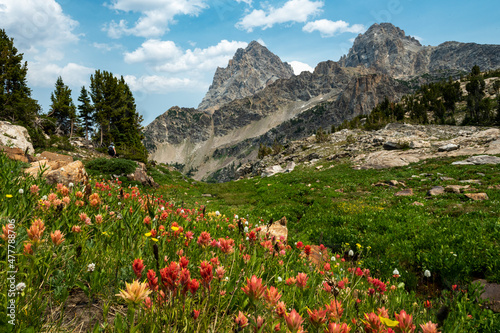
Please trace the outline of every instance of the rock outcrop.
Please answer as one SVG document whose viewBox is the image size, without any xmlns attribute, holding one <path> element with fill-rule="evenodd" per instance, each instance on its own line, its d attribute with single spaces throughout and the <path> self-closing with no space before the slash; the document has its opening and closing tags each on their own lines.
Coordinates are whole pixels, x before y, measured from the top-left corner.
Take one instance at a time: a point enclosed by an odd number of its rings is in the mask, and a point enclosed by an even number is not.
<svg viewBox="0 0 500 333">
<path fill-rule="evenodd" d="M 422 46 L 418 40 L 411 36 L 407 36 L 403 30 L 389 23 L 373 24 L 367 31 L 356 38 L 348 54 L 342 57 L 339 61 L 342 66 L 353 67 L 361 65 L 398 78 L 408 77 L 417 75 L 440 72 L 444 78 L 453 73 L 469 72 L 474 65 L 478 65 L 483 70 L 497 69 L 500 65 L 500 45 L 483 45 L 472 43 L 446 42 L 436 46 Z"/>
<path fill-rule="evenodd" d="M 87 176 L 83 163 L 79 160 L 72 162 L 65 160 L 41 160 L 32 163 L 30 168 L 25 169 L 24 172 L 31 175 L 36 178 L 43 170 L 42 176 L 46 179 L 48 184 L 54 184 L 61 183 L 67 186 L 71 183 L 76 184 L 84 182 Z"/>
<path fill-rule="evenodd" d="M 29 154 L 34 154 L 34 149 L 30 137 L 26 128 L 17 125 L 13 125 L 9 122 L 5 121 L 0 121 L 0 145 L 6 146 L 10 148 L 18 148 L 25 152 Z"/>
<path fill-rule="evenodd" d="M 279 79 L 287 79 L 293 76 L 293 68 L 287 63 L 281 61 L 279 57 L 257 42 L 253 41 L 244 49 L 238 49 L 226 68 L 218 67 L 213 78 L 213 82 L 204 98 L 197 109 L 212 112 L 219 107 L 232 101 L 253 95 L 265 88 L 265 87 Z"/>
</svg>

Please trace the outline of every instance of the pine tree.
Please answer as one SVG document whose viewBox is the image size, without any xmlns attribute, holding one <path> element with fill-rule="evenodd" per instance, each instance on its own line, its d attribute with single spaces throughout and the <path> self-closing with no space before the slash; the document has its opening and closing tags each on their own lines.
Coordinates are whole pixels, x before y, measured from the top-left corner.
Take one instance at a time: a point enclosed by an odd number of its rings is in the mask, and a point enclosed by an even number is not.
<svg viewBox="0 0 500 333">
<path fill-rule="evenodd" d="M 123 77 L 118 79 L 110 72 L 97 70 L 91 77 L 90 92 L 90 96 L 94 105 L 95 116 L 95 120 L 99 128 L 99 135 L 98 139 L 101 145 L 108 144 L 113 141 L 117 148 L 117 152 L 131 158 L 143 161 L 147 161 L 147 152 L 144 147 L 141 140 L 143 139 L 141 123 L 143 119 L 137 112 L 134 97 Z"/>
<path fill-rule="evenodd" d="M 86 89 L 85 86 L 82 86 L 78 100 L 81 103 L 78 105 L 79 115 L 80 121 L 84 131 L 86 140 L 90 139 L 89 138 L 89 133 L 92 129 L 94 118 L 94 109 L 91 103 L 90 98 Z"/>
<path fill-rule="evenodd" d="M 0 29 L 0 119 L 7 120 L 27 127 L 32 130 L 35 126 L 35 120 L 40 110 L 40 106 L 38 105 L 37 101 L 31 98 L 31 90 L 27 85 L 26 81 L 27 69 L 27 62 L 22 63 L 23 54 L 18 54 L 18 50 L 14 46 L 13 39 L 8 37 L 4 29 Z"/>
<path fill-rule="evenodd" d="M 74 131 L 74 127 L 76 119 L 76 108 L 72 100 L 71 93 L 71 89 L 65 85 L 61 77 L 58 77 L 55 86 L 55 90 L 51 94 L 51 102 L 52 102 L 48 116 L 54 118 L 56 121 L 56 125 L 59 129 L 64 135 L 69 135 L 70 139 L 72 136 Z"/>
</svg>

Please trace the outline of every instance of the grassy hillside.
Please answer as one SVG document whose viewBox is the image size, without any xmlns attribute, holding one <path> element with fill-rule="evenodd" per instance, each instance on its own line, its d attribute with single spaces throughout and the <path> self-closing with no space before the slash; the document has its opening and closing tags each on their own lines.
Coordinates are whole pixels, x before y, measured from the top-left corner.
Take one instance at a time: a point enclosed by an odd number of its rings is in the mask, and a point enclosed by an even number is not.
<svg viewBox="0 0 500 333">
<path fill-rule="evenodd" d="M 0 326 L 8 331 L 31 332 L 91 331 L 98 332 L 269 332 L 273 331 L 288 332 L 411 332 L 435 332 L 433 324 L 439 324 L 439 332 L 495 332 L 500 326 L 499 317 L 483 307 L 477 297 L 480 290 L 469 282 L 478 276 L 499 282 L 499 190 L 488 186 L 500 184 L 499 168 L 490 166 L 450 166 L 451 160 L 434 161 L 392 170 L 352 170 L 347 163 L 298 167 L 294 172 L 269 178 L 257 178 L 222 184 L 207 184 L 193 181 L 162 165 L 151 169 L 151 174 L 162 186 L 158 189 L 141 188 L 94 177 L 85 190 L 80 186 L 49 186 L 42 181 L 22 176 L 23 165 L 0 155 L 0 188 L 2 236 L 0 251 L 2 263 L 0 290 L 1 315 Z M 425 194 L 432 185 L 456 184 L 460 180 L 480 180 L 481 184 L 472 183 L 470 187 L 488 194 L 489 201 L 471 201 L 460 194 L 447 194 L 430 198 Z M 259 236 L 259 226 L 287 216 L 289 232 L 288 244 Z M 372 186 L 390 180 L 403 182 L 415 192 L 413 197 L 393 196 L 402 187 Z M 456 180 L 441 181 L 439 177 L 452 177 Z M 424 206 L 411 206 L 414 201 L 422 202 Z"/>
</svg>

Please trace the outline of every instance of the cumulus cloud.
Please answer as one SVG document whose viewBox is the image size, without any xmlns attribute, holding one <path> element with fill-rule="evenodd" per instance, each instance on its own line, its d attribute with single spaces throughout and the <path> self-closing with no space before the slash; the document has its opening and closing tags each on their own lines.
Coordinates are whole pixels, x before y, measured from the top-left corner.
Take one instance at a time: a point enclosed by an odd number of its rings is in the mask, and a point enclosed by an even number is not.
<svg viewBox="0 0 500 333">
<path fill-rule="evenodd" d="M 243 2 L 247 4 L 248 5 L 252 5 L 252 2 L 254 1 L 250 0 L 234 0 L 239 3 Z"/>
<path fill-rule="evenodd" d="M 164 94 L 173 91 L 178 90 L 195 85 L 196 83 L 187 78 L 183 78 L 167 77 L 155 75 L 147 75 L 139 77 L 132 75 L 125 75 L 124 78 L 125 82 L 129 85 L 130 89 L 135 92 L 140 92 L 150 94 Z"/>
<path fill-rule="evenodd" d="M 28 72 L 27 77 L 29 84 L 38 87 L 54 87 L 57 77 L 61 76 L 65 84 L 72 87 L 74 89 L 88 83 L 90 75 L 95 71 L 94 69 L 74 63 L 69 63 L 63 67 L 54 64 L 31 62 L 28 65 Z"/>
<path fill-rule="evenodd" d="M 50 60 L 59 60 L 63 58 L 64 54 L 64 48 L 69 43 L 73 43 L 78 41 L 78 37 L 73 31 L 78 26 L 78 22 L 74 20 L 69 16 L 63 13 L 61 6 L 55 0 L 2 0 L 2 4 L 0 7 L 0 17 L 1 27 L 6 30 L 7 34 L 15 39 L 16 47 L 22 52 L 37 59 Z"/>
<path fill-rule="evenodd" d="M 335 35 L 348 32 L 351 33 L 362 33 L 366 31 L 366 28 L 362 24 L 358 24 L 350 25 L 346 22 L 341 20 L 333 21 L 324 19 L 309 22 L 303 27 L 303 31 L 311 33 L 315 31 L 319 31 L 322 37 L 331 37 Z"/>
<path fill-rule="evenodd" d="M 295 75 L 299 75 L 300 74 L 304 71 L 313 72 L 314 70 L 314 68 L 307 64 L 302 62 L 296 61 L 292 61 L 288 63 L 292 66 Z"/>
<path fill-rule="evenodd" d="M 146 40 L 139 48 L 134 51 L 124 55 L 125 62 L 130 64 L 135 63 L 145 63 L 151 66 L 154 70 L 158 71 L 174 73 L 175 72 L 184 72 L 213 70 L 218 66 L 225 66 L 232 57 L 238 48 L 243 48 L 247 46 L 247 42 L 222 40 L 217 45 L 208 47 L 203 49 L 199 48 L 184 50 L 178 46 L 172 41 Z"/>
<path fill-rule="evenodd" d="M 108 7 L 116 11 L 141 13 L 139 18 L 130 28 L 126 20 L 121 20 L 118 22 L 112 21 L 104 26 L 103 30 L 106 31 L 111 38 L 119 38 L 125 35 L 131 35 L 148 38 L 159 37 L 168 31 L 168 25 L 174 23 L 175 16 L 180 15 L 197 15 L 204 9 L 208 7 L 205 0 L 112 0 Z"/>
<path fill-rule="evenodd" d="M 275 8 L 271 6 L 261 9 L 255 9 L 241 19 L 236 25 L 237 28 L 244 30 L 248 32 L 252 32 L 254 28 L 259 27 L 264 30 L 271 27 L 276 24 L 291 22 L 306 22 L 311 16 L 315 16 L 321 12 L 321 8 L 325 5 L 323 1 L 300 0 L 289 0 L 281 8 Z"/>
</svg>

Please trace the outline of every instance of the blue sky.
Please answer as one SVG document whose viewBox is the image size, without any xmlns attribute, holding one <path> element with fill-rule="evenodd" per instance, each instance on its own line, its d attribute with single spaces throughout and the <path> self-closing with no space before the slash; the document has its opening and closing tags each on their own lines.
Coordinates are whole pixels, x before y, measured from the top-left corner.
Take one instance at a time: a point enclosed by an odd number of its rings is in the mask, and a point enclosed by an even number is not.
<svg viewBox="0 0 500 333">
<path fill-rule="evenodd" d="M 50 110 L 50 96 L 58 76 L 72 89 L 75 105 L 82 85 L 88 87 L 91 75 L 97 69 L 106 70 L 118 75 L 123 75 L 134 93 L 139 113 L 143 115 L 145 125 L 174 105 L 196 108 L 208 89 L 217 66 L 225 67 L 237 48 L 244 47 L 253 40 L 261 42 L 284 61 L 290 62 L 297 72 L 314 68 L 318 62 L 338 59 L 349 50 L 354 38 L 374 23 L 390 22 L 421 41 L 422 45 L 437 45 L 449 40 L 490 44 L 500 44 L 500 2 L 496 0 L 471 1 L 385 0 L 275 0 L 271 1 L 249 0 L 108 0 L 104 1 L 48 0 L 0 0 L 0 28 L 4 28 L 28 63 L 28 83 L 33 92 L 33 97 L 39 101 L 45 114 Z"/>
</svg>

